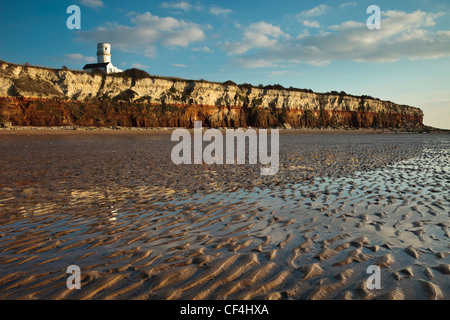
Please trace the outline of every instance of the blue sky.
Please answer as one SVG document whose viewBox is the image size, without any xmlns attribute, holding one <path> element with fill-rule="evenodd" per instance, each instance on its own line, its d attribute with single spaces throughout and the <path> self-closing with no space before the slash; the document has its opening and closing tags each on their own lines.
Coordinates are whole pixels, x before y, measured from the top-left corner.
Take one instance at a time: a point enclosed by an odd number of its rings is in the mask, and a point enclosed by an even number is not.
<svg viewBox="0 0 450 320">
<path fill-rule="evenodd" d="M 33 64 L 58 68 L 65 65 L 73 69 L 82 69 L 85 63 L 96 62 L 96 42 L 111 42 L 113 64 L 122 69 L 137 67 L 152 74 L 223 82 L 230 79 L 237 83 L 265 84 L 280 84 L 286 87 L 308 88 L 317 92 L 340 91 L 358 95 L 364 94 L 399 103 L 420 107 L 425 113 L 424 122 L 429 125 L 450 129 L 450 3 L 446 1 L 387 1 L 377 0 L 363 1 L 341 0 L 316 1 L 282 0 L 211 1 L 203 0 L 146 1 L 84 0 L 22 1 L 0 1 L 0 59 L 8 62 Z M 65 24 L 70 15 L 66 13 L 67 7 L 74 4 L 81 8 L 81 30 L 69 30 Z M 366 11 L 371 4 L 381 7 L 381 30 L 369 30 L 365 23 L 370 16 Z"/>
</svg>

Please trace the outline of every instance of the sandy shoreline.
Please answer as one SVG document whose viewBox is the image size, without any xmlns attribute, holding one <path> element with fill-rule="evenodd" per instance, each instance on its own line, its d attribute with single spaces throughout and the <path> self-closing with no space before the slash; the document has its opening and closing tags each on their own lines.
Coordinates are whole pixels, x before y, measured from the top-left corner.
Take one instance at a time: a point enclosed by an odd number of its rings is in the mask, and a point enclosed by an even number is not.
<svg viewBox="0 0 450 320">
<path fill-rule="evenodd" d="M 1 127 L 0 125 L 0 133 L 25 131 L 30 132 L 82 132 L 86 131 L 91 132 L 120 132 L 124 133 L 129 132 L 135 133 L 142 132 L 155 132 L 174 131 L 178 127 L 123 127 L 119 126 L 107 127 L 102 127 L 64 126 L 47 127 L 31 126 L 17 126 Z M 352 128 L 348 127 L 334 128 L 329 127 L 325 128 L 288 128 L 280 127 L 276 128 L 282 132 L 301 133 L 321 133 L 325 132 L 340 133 L 415 133 L 437 133 L 441 134 L 450 133 L 450 130 L 434 128 L 429 127 L 427 131 L 420 131 L 408 130 L 404 128 Z M 258 130 L 258 128 L 247 127 L 249 128 L 234 128 L 244 130 L 252 128 Z M 221 127 L 220 130 L 223 131 L 227 129 Z"/>
<path fill-rule="evenodd" d="M 325 134 L 319 130 L 283 130 L 280 135 L 280 173 L 272 178 L 257 175 L 259 166 L 174 166 L 170 160 L 170 130 L 126 130 L 41 130 L 0 130 L 1 165 L 0 180 L 0 299 L 321 299 L 450 299 L 449 191 L 450 171 L 450 140 L 448 135 L 382 135 L 356 131 Z M 66 267 L 74 264 L 81 267 L 81 290 L 69 290 L 66 286 Z M 369 290 L 366 285 L 369 265 L 381 266 L 381 290 Z"/>
</svg>

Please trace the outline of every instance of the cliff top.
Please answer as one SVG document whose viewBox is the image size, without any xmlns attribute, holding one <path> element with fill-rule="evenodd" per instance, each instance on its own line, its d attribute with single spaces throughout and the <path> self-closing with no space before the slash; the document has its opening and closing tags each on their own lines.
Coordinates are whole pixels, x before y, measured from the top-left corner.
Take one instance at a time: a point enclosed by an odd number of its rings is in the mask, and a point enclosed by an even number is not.
<svg viewBox="0 0 450 320">
<path fill-rule="evenodd" d="M 384 101 L 369 95 L 357 95 L 349 94 L 343 91 L 338 92 L 336 91 L 324 92 L 326 93 L 315 92 L 310 89 L 305 89 L 292 87 L 286 88 L 279 84 L 264 85 L 260 84 L 258 86 L 248 83 L 238 84 L 231 80 L 229 80 L 222 82 L 208 81 L 203 79 L 198 80 L 167 76 L 155 75 L 151 75 L 145 71 L 135 68 L 126 70 L 120 73 L 106 74 L 100 70 L 91 73 L 80 70 L 69 69 L 64 66 L 61 68 L 53 68 L 41 66 L 25 64 L 19 64 L 11 63 L 0 60 L 0 77 L 11 77 L 18 76 L 32 69 L 40 70 L 53 73 L 58 76 L 63 72 L 69 72 L 76 75 L 89 75 L 94 78 L 97 77 L 104 77 L 120 79 L 126 79 L 134 82 L 145 79 L 175 81 L 189 83 L 200 83 L 213 84 L 227 86 L 235 86 L 242 90 L 254 89 L 267 90 L 275 90 L 292 92 L 313 93 L 318 95 L 327 96 L 331 95 L 344 97 L 343 96 L 361 99 L 381 101 L 395 104 L 390 101 Z M 36 86 L 36 83 L 29 82 L 30 87 Z M 46 88 L 42 88 L 44 92 Z"/>
</svg>

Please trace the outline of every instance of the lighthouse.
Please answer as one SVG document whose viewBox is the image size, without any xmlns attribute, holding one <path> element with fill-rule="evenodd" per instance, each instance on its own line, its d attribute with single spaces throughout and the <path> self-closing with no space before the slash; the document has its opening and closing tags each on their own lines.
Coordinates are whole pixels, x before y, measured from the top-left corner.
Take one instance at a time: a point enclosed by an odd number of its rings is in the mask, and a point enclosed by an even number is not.
<svg viewBox="0 0 450 320">
<path fill-rule="evenodd" d="M 116 73 L 124 71 L 113 66 L 111 62 L 111 45 L 108 43 L 102 43 L 97 43 L 97 63 L 93 64 L 86 64 L 83 69 L 84 71 L 91 72 L 95 70 L 101 70 L 107 73 Z"/>
<path fill-rule="evenodd" d="M 111 45 L 107 43 L 98 43 L 97 46 L 97 55 L 98 63 L 110 63 L 111 61 Z"/>
</svg>

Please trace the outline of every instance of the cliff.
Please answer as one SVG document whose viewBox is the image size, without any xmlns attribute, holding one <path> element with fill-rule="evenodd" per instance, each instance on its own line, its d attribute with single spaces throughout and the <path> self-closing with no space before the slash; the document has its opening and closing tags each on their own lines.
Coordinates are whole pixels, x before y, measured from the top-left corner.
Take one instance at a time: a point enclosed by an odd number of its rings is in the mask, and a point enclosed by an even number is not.
<svg viewBox="0 0 450 320">
<path fill-rule="evenodd" d="M 49 126 L 47 125 L 122 126 L 155 127 L 155 126 L 192 127 L 194 120 L 203 120 L 204 126 L 219 127 L 267 127 L 280 126 L 287 123 L 294 127 L 323 127 L 327 126 L 413 128 L 422 126 L 423 113 L 420 109 L 364 96 L 354 96 L 335 92 L 322 94 L 300 89 L 286 89 L 278 85 L 262 87 L 255 87 L 247 84 L 237 85 L 230 81 L 220 83 L 151 76 L 142 71 L 134 69 L 116 75 L 94 74 L 76 71 L 17 65 L 0 62 L 0 123 L 9 121 L 16 125 Z"/>
</svg>

